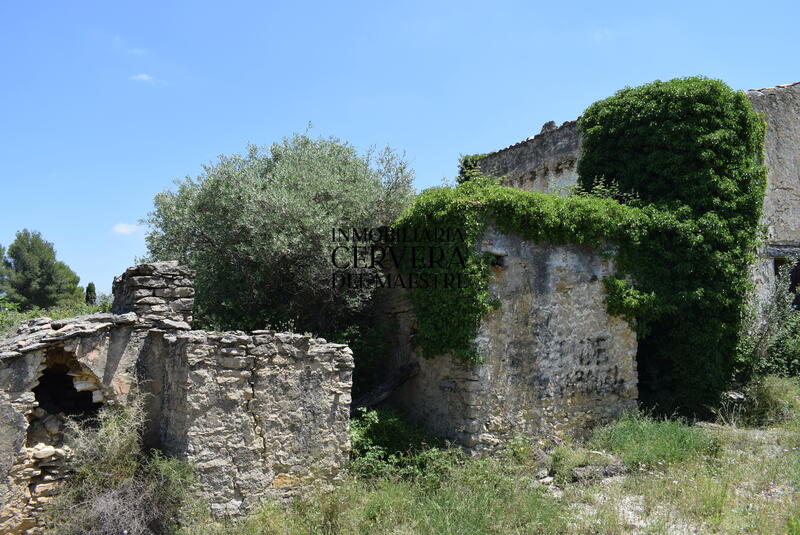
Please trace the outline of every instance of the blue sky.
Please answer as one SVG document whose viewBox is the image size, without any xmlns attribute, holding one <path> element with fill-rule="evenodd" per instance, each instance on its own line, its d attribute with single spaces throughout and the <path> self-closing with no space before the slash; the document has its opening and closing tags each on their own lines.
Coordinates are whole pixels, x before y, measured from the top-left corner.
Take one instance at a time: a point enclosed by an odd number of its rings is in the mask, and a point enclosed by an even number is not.
<svg viewBox="0 0 800 535">
<path fill-rule="evenodd" d="M 459 155 L 499 149 L 533 134 L 549 119 L 559 123 L 576 118 L 589 104 L 625 86 L 698 73 L 722 79 L 737 90 L 800 81 L 799 3 L 795 2 L 530 2 L 203 2 L 0 2 L 0 183 L 0 244 L 9 245 L 18 229 L 39 230 L 82 279 L 107 292 L 112 279 L 145 252 L 143 229 L 135 225 L 151 208 L 153 195 L 171 186 L 174 179 L 197 174 L 218 155 L 241 152 L 247 143 L 268 144 L 314 123 L 311 135 L 336 135 L 362 149 L 387 144 L 405 153 L 416 173 L 418 190 L 455 175 Z"/>
</svg>

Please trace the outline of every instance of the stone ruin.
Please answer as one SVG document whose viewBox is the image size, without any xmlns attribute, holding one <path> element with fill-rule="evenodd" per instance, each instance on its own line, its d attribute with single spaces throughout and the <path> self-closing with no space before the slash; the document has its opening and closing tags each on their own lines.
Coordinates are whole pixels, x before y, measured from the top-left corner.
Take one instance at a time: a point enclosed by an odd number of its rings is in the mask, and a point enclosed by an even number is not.
<svg viewBox="0 0 800 535">
<path fill-rule="evenodd" d="M 104 404 L 125 403 L 134 385 L 147 394 L 147 445 L 193 462 L 213 513 L 237 515 L 262 500 L 296 495 L 315 482 L 336 480 L 347 460 L 353 362 L 350 348 L 310 336 L 270 331 L 205 332 L 190 329 L 193 301 L 192 272 L 174 262 L 137 265 L 115 280 L 113 312 L 60 320 L 41 318 L 24 322 L 14 336 L 0 341 L 0 472 L 6 481 L 0 487 L 0 533 L 36 533 L 42 506 L 52 499 L 65 475 L 62 460 L 70 454 L 62 441 L 65 416 L 90 416 Z M 591 426 L 616 416 L 637 403 L 636 336 L 625 321 L 606 312 L 603 278 L 616 270 L 603 252 L 582 246 L 527 242 L 518 236 L 501 234 L 490 225 L 478 241 L 479 249 L 495 256 L 490 288 L 502 305 L 482 320 L 474 343 L 485 362 L 471 365 L 446 355 L 423 360 L 413 342 L 416 317 L 408 295 L 400 289 L 386 290 L 381 299 L 383 314 L 394 323 L 386 369 L 416 372 L 389 396 L 414 419 L 473 453 L 491 452 L 517 436 L 580 435 Z M 771 232 L 752 275 L 762 293 L 772 280 L 779 260 L 800 249 L 800 84 L 747 92 L 752 102 L 767 117 L 766 158 L 769 170 L 764 220 Z M 508 186 L 544 192 L 562 192 L 576 184 L 581 141 L 576 121 L 557 127 L 549 122 L 540 134 L 481 159 L 481 171 L 501 177 Z"/>
<path fill-rule="evenodd" d="M 759 262 L 753 266 L 752 279 L 755 283 L 758 298 L 763 299 L 774 281 L 777 270 L 790 256 L 800 253 L 800 82 L 773 87 L 745 91 L 755 110 L 763 114 L 767 124 L 765 143 L 765 162 L 769 168 L 762 220 L 767 229 L 767 237 L 759 253 Z M 501 177 L 504 185 L 530 191 L 564 194 L 578 182 L 577 163 L 581 154 L 581 138 L 577 121 L 569 121 L 556 128 L 551 120 L 539 134 L 487 155 L 479 161 L 480 170 L 485 174 Z M 800 270 L 796 270 L 794 280 L 800 280 Z"/>
<path fill-rule="evenodd" d="M 66 416 L 90 417 L 104 404 L 125 403 L 135 385 L 145 394 L 148 427 L 145 438 L 148 445 L 193 462 L 207 500 L 216 514 L 236 514 L 264 499 L 292 496 L 315 481 L 336 479 L 346 460 L 349 447 L 348 426 L 353 359 L 349 347 L 309 336 L 265 330 L 249 333 L 192 331 L 190 326 L 193 302 L 192 272 L 172 261 L 136 266 L 114 280 L 114 312 L 57 320 L 41 318 L 24 322 L 13 337 L 0 341 L 0 490 L 0 534 L 39 533 L 41 508 L 53 498 L 66 474 L 62 462 L 71 452 L 64 446 L 63 427 Z"/>
<path fill-rule="evenodd" d="M 409 416 L 436 434 L 456 442 L 472 453 L 493 452 L 517 436 L 540 437 L 580 436 L 595 425 L 609 421 L 637 404 L 636 335 L 624 319 L 607 314 L 603 278 L 614 274 L 613 262 L 602 257 L 601 252 L 583 246 L 530 243 L 514 235 L 502 234 L 490 225 L 478 240 L 478 249 L 495 256 L 489 290 L 502 304 L 481 321 L 474 344 L 483 361 L 480 365 L 467 363 L 447 354 L 430 359 L 422 358 L 412 341 L 416 320 L 408 292 L 395 289 L 384 293 L 382 314 L 395 324 L 388 367 L 396 369 L 418 362 L 417 373 L 396 390 L 391 397 Z"/>
</svg>

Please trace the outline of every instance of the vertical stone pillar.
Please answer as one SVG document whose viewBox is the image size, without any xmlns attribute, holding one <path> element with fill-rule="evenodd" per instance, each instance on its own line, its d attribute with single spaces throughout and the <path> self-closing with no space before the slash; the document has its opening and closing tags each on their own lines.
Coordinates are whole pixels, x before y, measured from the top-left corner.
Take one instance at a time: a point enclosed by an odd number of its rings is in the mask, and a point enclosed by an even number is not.
<svg viewBox="0 0 800 535">
<path fill-rule="evenodd" d="M 194 295 L 193 278 L 195 273 L 185 266 L 179 265 L 177 261 L 169 261 L 143 264 L 129 268 L 121 275 L 114 279 L 112 290 L 114 298 L 112 312 L 116 314 L 136 312 L 139 325 L 184 329 L 189 329 L 192 318 Z"/>
</svg>

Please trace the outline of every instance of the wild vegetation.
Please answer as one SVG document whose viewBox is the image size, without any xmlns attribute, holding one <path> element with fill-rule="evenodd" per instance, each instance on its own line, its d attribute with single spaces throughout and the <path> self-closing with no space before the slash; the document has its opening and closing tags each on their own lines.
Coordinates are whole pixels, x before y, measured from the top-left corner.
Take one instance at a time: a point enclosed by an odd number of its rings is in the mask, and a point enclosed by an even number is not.
<svg viewBox="0 0 800 535">
<path fill-rule="evenodd" d="M 242 519 L 213 519 L 207 515 L 188 465 L 156 455 L 139 455 L 141 418 L 138 406 L 103 409 L 98 427 L 74 427 L 71 443 L 78 454 L 73 461 L 74 478 L 51 510 L 52 534 L 109 534 L 113 533 L 190 535 L 411 534 L 654 534 L 798 534 L 800 527 L 799 487 L 800 479 L 800 382 L 768 375 L 755 384 L 744 402 L 716 423 L 693 424 L 633 412 L 597 430 L 585 443 L 570 443 L 544 437 L 536 442 L 519 437 L 495 455 L 479 459 L 466 457 L 460 449 L 441 442 L 408 423 L 392 410 L 365 410 L 351 423 L 352 451 L 349 472 L 334 490 L 324 486 L 289 503 L 267 502 Z"/>
<path fill-rule="evenodd" d="M 464 229 L 464 241 L 449 246 L 474 252 L 476 238 L 490 221 L 504 231 L 535 242 L 586 244 L 614 257 L 619 274 L 605 280 L 608 312 L 628 318 L 639 334 L 639 371 L 641 400 L 666 415 L 678 410 L 686 414 L 703 414 L 734 378 L 743 314 L 750 286 L 748 275 L 755 254 L 767 172 L 763 162 L 764 123 L 745 96 L 717 80 L 695 77 L 628 88 L 589 107 L 579 122 L 584 140 L 579 166 L 580 192 L 566 197 L 511 189 L 477 176 L 474 160 L 465 157 L 461 163 L 462 185 L 424 191 L 397 225 L 412 227 L 428 226 Z M 477 357 L 469 345 L 483 316 L 496 306 L 488 292 L 489 259 L 474 254 L 460 272 L 467 284 L 460 288 L 416 289 L 411 292 L 419 322 L 418 341 L 426 357 L 450 352 L 472 361 Z"/>
<path fill-rule="evenodd" d="M 202 175 L 177 181 L 175 190 L 162 192 L 155 197 L 155 207 L 146 220 L 150 227 L 146 242 L 152 260 L 178 260 L 196 270 L 195 320 L 198 326 L 221 328 L 251 329 L 290 324 L 301 330 L 330 336 L 358 323 L 356 317 L 370 307 L 371 288 L 337 291 L 331 285 L 332 230 L 372 228 L 390 224 L 407 207 L 413 196 L 413 175 L 406 162 L 388 147 L 381 152 L 369 151 L 360 155 L 354 147 L 337 139 L 315 139 L 299 134 L 266 148 L 250 146 L 244 155 L 223 156 L 213 165 L 206 166 Z"/>
</svg>

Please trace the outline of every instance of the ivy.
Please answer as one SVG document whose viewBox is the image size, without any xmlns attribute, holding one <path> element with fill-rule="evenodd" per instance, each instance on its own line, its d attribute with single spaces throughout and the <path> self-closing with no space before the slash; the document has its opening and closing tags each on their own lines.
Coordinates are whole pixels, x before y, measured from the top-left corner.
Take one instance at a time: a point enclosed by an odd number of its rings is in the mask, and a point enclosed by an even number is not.
<svg viewBox="0 0 800 535">
<path fill-rule="evenodd" d="M 627 318 L 639 333 L 640 388 L 643 399 L 663 411 L 701 412 L 707 404 L 713 403 L 732 377 L 741 319 L 749 285 L 748 274 L 757 240 L 767 170 L 762 162 L 764 124 L 745 96 L 719 81 L 696 77 L 627 88 L 589 107 L 580 121 L 583 138 L 583 156 L 579 163 L 580 191 L 567 197 L 511 189 L 477 175 L 477 161 L 462 157 L 460 186 L 434 189 L 423 192 L 396 226 L 464 228 L 462 243 L 439 244 L 472 252 L 459 270 L 464 284 L 457 288 L 411 288 L 418 321 L 416 341 L 426 357 L 449 353 L 475 363 L 479 358 L 471 345 L 482 319 L 498 305 L 489 292 L 490 259 L 477 252 L 476 241 L 490 220 L 503 232 L 516 234 L 527 241 L 586 245 L 613 254 L 619 274 L 604 281 L 609 313 Z"/>
<path fill-rule="evenodd" d="M 465 155 L 460 158 L 459 163 L 459 169 L 457 178 L 457 182 L 460 184 L 481 176 L 479 165 L 480 160 L 488 154 L 474 154 L 472 155 Z"/>
</svg>

